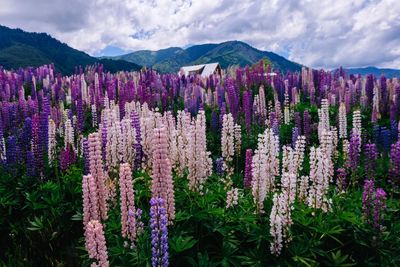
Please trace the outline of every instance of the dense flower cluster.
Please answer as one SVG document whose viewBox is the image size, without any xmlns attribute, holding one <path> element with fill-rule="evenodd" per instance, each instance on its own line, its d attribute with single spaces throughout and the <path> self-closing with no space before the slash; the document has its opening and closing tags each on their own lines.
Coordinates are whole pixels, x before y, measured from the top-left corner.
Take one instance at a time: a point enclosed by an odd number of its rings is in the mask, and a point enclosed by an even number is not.
<svg viewBox="0 0 400 267">
<path fill-rule="evenodd" d="M 97 220 L 92 220 L 88 222 L 85 232 L 85 236 L 86 240 L 85 245 L 87 250 L 89 254 L 89 258 L 96 260 L 97 261 L 90 266 L 97 267 L 108 267 L 109 265 L 108 259 L 108 255 L 104 233 L 102 224 Z"/>
<path fill-rule="evenodd" d="M 254 153 L 252 161 L 252 192 L 254 200 L 256 204 L 256 209 L 257 213 L 263 213 L 264 204 L 263 203 L 266 197 L 267 193 L 272 192 L 275 186 L 275 178 L 279 173 L 279 161 L 278 157 L 279 153 L 279 140 L 277 136 L 275 136 L 272 129 L 266 129 L 264 133 L 259 135 L 258 140 L 258 144 L 257 148 Z"/>
<path fill-rule="evenodd" d="M 151 235 L 152 255 L 151 262 L 153 267 L 166 267 L 169 265 L 168 242 L 168 231 L 167 226 L 168 222 L 164 199 L 160 198 L 152 198 L 150 201 L 151 208 L 150 209 L 150 221 Z"/>
<path fill-rule="evenodd" d="M 136 213 L 133 184 L 132 181 L 132 174 L 130 165 L 128 163 L 124 163 L 120 165 L 119 176 L 120 199 L 121 213 L 121 226 L 122 236 L 129 238 L 133 247 L 136 238 L 137 232 L 136 226 L 137 224 L 135 215 Z"/>
<path fill-rule="evenodd" d="M 168 146 L 166 132 L 165 127 L 155 128 L 154 130 L 152 144 L 153 150 L 152 159 L 153 163 L 152 174 L 152 183 L 151 190 L 153 198 L 162 198 L 164 203 L 167 214 L 167 220 L 169 224 L 172 224 L 175 217 L 175 206 L 174 187 L 172 177 L 171 169 L 171 165 L 168 156 Z"/>
</svg>

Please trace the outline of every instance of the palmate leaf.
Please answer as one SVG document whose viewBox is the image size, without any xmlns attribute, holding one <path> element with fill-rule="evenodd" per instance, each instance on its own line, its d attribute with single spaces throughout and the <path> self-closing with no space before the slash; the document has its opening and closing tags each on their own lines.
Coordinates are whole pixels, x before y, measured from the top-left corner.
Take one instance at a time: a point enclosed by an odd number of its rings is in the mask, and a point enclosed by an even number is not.
<svg viewBox="0 0 400 267">
<path fill-rule="evenodd" d="M 342 255 L 340 250 L 339 249 L 336 253 L 332 252 L 328 255 L 329 260 L 324 262 L 327 266 L 338 267 L 348 267 L 355 266 L 355 263 L 347 262 L 349 258 L 349 256 L 345 254 L 346 255 Z"/>
<path fill-rule="evenodd" d="M 39 218 L 35 216 L 34 219 L 35 220 L 29 221 L 30 225 L 30 227 L 27 227 L 28 230 L 33 231 L 39 231 L 43 229 L 44 229 L 43 218 L 41 217 Z"/>
<path fill-rule="evenodd" d="M 179 236 L 174 236 L 169 239 L 169 243 L 171 250 L 177 253 L 182 252 L 191 248 L 199 241 L 197 240 L 196 240 L 191 236 L 185 236 L 187 237 Z"/>
</svg>

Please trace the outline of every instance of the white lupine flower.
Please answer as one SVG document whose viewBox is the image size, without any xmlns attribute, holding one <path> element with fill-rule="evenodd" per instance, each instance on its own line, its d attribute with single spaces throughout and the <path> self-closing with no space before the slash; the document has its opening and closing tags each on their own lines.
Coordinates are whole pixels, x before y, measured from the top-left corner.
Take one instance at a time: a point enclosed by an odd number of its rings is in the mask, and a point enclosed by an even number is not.
<svg viewBox="0 0 400 267">
<path fill-rule="evenodd" d="M 320 140 L 323 132 L 324 131 L 328 131 L 330 130 L 329 111 L 329 104 L 327 99 L 322 99 L 321 102 L 321 108 L 319 109 L 318 110 L 319 121 L 318 126 L 318 136 Z"/>
<path fill-rule="evenodd" d="M 224 160 L 224 169 L 225 169 L 227 173 L 227 177 L 230 177 L 233 173 L 233 169 L 231 165 L 235 151 L 235 147 L 234 143 L 235 139 L 235 126 L 234 121 L 232 116 L 229 112 L 228 114 L 224 114 L 223 118 L 223 122 L 221 136 L 221 144 L 222 156 Z"/>
<path fill-rule="evenodd" d="M 48 127 L 48 161 L 50 165 L 51 165 L 55 158 L 56 154 L 56 126 L 53 120 L 49 118 Z"/>
<path fill-rule="evenodd" d="M 66 148 L 69 143 L 74 149 L 74 129 L 72 125 L 72 123 L 70 119 L 67 119 L 65 123 L 64 130 L 64 147 Z"/>
<path fill-rule="evenodd" d="M 310 174 L 309 178 L 311 183 L 308 194 L 307 205 L 315 209 L 321 209 L 325 212 L 330 211 L 330 201 L 327 196 L 327 192 L 329 187 L 329 182 L 332 178 L 331 165 L 330 158 L 323 149 L 319 148 L 316 149 L 312 146 L 310 153 Z"/>
<path fill-rule="evenodd" d="M 339 108 L 339 112 L 338 116 L 339 122 L 339 137 L 342 138 L 347 138 L 347 118 L 346 107 L 344 102 L 341 102 Z"/>
<path fill-rule="evenodd" d="M 232 188 L 227 192 L 226 207 L 227 208 L 229 208 L 237 205 L 238 204 L 239 194 L 239 189 L 237 188 Z"/>
<path fill-rule="evenodd" d="M 258 147 L 255 151 L 253 158 L 252 165 L 253 178 L 252 181 L 252 195 L 253 195 L 257 213 L 263 213 L 263 203 L 266 197 L 266 193 L 272 192 L 275 186 L 275 176 L 279 175 L 279 141 L 278 137 L 274 135 L 272 129 L 266 129 L 264 133 L 259 135 L 258 142 Z"/>
<path fill-rule="evenodd" d="M 188 136 L 188 142 L 187 149 L 186 153 L 188 161 L 188 174 L 189 188 L 194 191 L 201 193 L 203 193 L 203 186 L 205 182 L 212 172 L 212 160 L 206 146 L 206 120 L 204 111 L 200 110 L 196 118 L 191 121 L 190 127 L 186 130 L 191 133 Z"/>
</svg>

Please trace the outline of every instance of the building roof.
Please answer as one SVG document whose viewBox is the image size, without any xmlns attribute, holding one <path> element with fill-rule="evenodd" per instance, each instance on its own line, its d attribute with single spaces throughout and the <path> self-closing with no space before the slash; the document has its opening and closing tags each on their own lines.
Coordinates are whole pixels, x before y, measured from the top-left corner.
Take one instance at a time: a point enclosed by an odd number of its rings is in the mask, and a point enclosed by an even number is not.
<svg viewBox="0 0 400 267">
<path fill-rule="evenodd" d="M 187 75 L 191 72 L 199 72 L 203 77 L 207 77 L 215 72 L 217 68 L 219 65 L 219 63 L 210 63 L 208 64 L 202 64 L 190 66 L 185 66 L 181 67 L 180 71 L 183 71 L 185 75 Z"/>
</svg>

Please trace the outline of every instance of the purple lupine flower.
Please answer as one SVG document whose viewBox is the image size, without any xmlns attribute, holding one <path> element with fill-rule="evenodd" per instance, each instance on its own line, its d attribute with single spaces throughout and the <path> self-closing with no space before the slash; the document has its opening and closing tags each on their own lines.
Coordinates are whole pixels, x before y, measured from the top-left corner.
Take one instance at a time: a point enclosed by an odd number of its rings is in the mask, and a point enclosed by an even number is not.
<svg viewBox="0 0 400 267">
<path fill-rule="evenodd" d="M 24 151 L 28 151 L 30 149 L 32 137 L 32 119 L 29 117 L 28 116 L 25 120 L 24 125 L 22 130 L 21 139 L 21 144 L 22 148 Z"/>
<path fill-rule="evenodd" d="M 27 172 L 27 176 L 31 177 L 35 177 L 35 162 L 34 155 L 32 151 L 28 150 L 27 152 L 26 165 Z"/>
<path fill-rule="evenodd" d="M 150 219 L 151 237 L 152 253 L 152 257 L 151 261 L 153 267 L 165 267 L 169 265 L 168 242 L 168 238 L 167 219 L 166 210 L 164 205 L 165 201 L 161 198 L 151 198 L 150 202 L 151 206 L 150 211 Z"/>
<path fill-rule="evenodd" d="M 391 130 L 390 128 L 391 134 L 391 138 L 392 142 L 396 142 L 398 139 L 399 130 L 398 129 L 398 123 L 394 120 L 392 120 L 391 123 Z"/>
<path fill-rule="evenodd" d="M 247 132 L 249 133 L 251 129 L 252 110 L 252 106 L 251 91 L 247 90 L 243 92 L 243 109 L 245 117 L 245 123 Z"/>
<path fill-rule="evenodd" d="M 17 163 L 17 153 L 16 140 L 15 136 L 12 135 L 7 138 L 6 147 L 6 152 L 7 164 L 12 165 L 16 163 Z"/>
<path fill-rule="evenodd" d="M 217 132 L 219 131 L 219 119 L 217 114 L 213 109 L 211 116 L 210 127 L 212 131 Z"/>
<path fill-rule="evenodd" d="M 142 154 L 141 135 L 140 122 L 138 114 L 136 112 L 132 112 L 131 115 L 131 119 L 133 128 L 136 130 L 136 145 L 135 143 L 136 155 L 134 165 L 134 166 L 136 170 L 140 169 L 141 165 L 142 158 Z"/>
<path fill-rule="evenodd" d="M 391 145 L 390 158 L 389 178 L 389 181 L 395 189 L 398 185 L 400 181 L 400 141 L 395 142 L 397 143 Z"/>
<path fill-rule="evenodd" d="M 294 115 L 295 126 L 298 130 L 300 135 L 302 132 L 302 128 L 301 117 L 300 112 L 295 112 Z"/>
<path fill-rule="evenodd" d="M 369 222 L 372 215 L 373 200 L 374 186 L 374 181 L 372 180 L 365 180 L 363 190 L 362 201 L 363 215 L 365 219 Z"/>
<path fill-rule="evenodd" d="M 1 115 L 0 117 L 0 162 L 2 162 L 6 157 L 5 145 L 4 141 L 3 130 L 3 124 L 1 119 Z"/>
<path fill-rule="evenodd" d="M 224 175 L 224 171 L 223 164 L 224 161 L 222 157 L 218 158 L 216 160 L 216 173 L 218 176 L 222 176 Z"/>
<path fill-rule="evenodd" d="M 373 203 L 374 209 L 374 226 L 375 228 L 380 230 L 382 229 L 382 225 L 384 213 L 384 211 L 386 208 L 386 192 L 381 188 L 377 188 L 375 195 L 375 198 Z"/>
<path fill-rule="evenodd" d="M 311 132 L 311 118 L 310 114 L 308 110 L 305 110 L 303 114 L 303 132 L 307 139 L 308 140 L 310 136 Z"/>
<path fill-rule="evenodd" d="M 355 182 L 354 179 L 356 178 L 357 172 L 359 165 L 360 153 L 359 149 L 361 142 L 360 134 L 353 132 L 351 136 L 349 144 L 347 157 L 346 162 L 346 166 L 352 175 L 353 181 L 351 182 Z"/>
<path fill-rule="evenodd" d="M 336 172 L 337 172 L 337 180 L 336 182 L 338 189 L 339 192 L 345 192 L 346 190 L 346 185 L 347 187 L 346 180 L 346 172 L 345 168 L 338 168 Z"/>
<path fill-rule="evenodd" d="M 253 154 L 252 149 L 246 149 L 245 166 L 244 183 L 244 187 L 249 187 L 251 186 L 252 178 L 252 158 Z"/>
<path fill-rule="evenodd" d="M 374 175 L 376 166 L 376 162 L 378 154 L 377 152 L 376 145 L 373 143 L 369 143 L 365 145 L 365 173 L 367 178 L 370 179 L 374 179 Z"/>
</svg>

